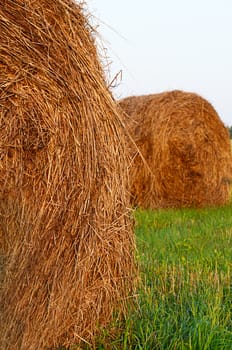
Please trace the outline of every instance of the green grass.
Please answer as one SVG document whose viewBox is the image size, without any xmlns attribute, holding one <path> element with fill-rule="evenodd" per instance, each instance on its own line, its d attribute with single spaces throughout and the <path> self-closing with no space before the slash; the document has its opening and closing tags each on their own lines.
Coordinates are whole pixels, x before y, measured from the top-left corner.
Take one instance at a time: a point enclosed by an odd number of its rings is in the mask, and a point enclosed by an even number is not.
<svg viewBox="0 0 232 350">
<path fill-rule="evenodd" d="M 136 233 L 138 250 L 137 257 L 140 268 L 141 284 L 137 292 L 136 308 L 132 310 L 125 321 L 121 326 L 121 332 L 114 340 L 106 331 L 99 342 L 98 349 L 148 350 L 186 350 L 232 350 L 232 205 L 223 207 L 218 208 L 195 210 L 191 209 L 150 211 L 137 210 L 135 214 L 136 224 Z"/>
</svg>

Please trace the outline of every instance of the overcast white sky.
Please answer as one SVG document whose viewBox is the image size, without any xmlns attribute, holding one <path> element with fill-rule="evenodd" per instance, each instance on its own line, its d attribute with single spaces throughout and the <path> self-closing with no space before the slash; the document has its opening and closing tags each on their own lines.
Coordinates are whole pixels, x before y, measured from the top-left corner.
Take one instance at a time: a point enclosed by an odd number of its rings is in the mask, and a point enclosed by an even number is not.
<svg viewBox="0 0 232 350">
<path fill-rule="evenodd" d="M 112 62 L 109 67 L 112 78 L 122 70 L 122 78 L 118 85 L 113 91 L 116 98 L 120 98 L 131 95 L 139 95 L 177 89 L 196 92 L 213 104 L 225 125 L 232 126 L 232 0 L 113 0 L 86 0 L 88 9 L 95 16 L 94 23 L 99 26 L 98 30 L 103 41 L 103 45 L 107 50 L 107 54 Z"/>
</svg>

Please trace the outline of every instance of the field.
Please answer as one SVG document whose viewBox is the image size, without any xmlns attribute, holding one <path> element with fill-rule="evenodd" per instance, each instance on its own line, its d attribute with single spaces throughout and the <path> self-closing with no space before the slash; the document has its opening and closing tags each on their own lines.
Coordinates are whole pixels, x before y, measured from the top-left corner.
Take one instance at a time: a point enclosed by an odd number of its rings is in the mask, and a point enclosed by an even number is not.
<svg viewBox="0 0 232 350">
<path fill-rule="evenodd" d="M 232 204 L 220 208 L 202 209 L 196 210 L 192 209 L 149 211 L 138 210 L 134 212 L 136 226 L 137 248 L 137 259 L 140 270 L 141 281 L 137 293 L 137 299 L 135 308 L 131 310 L 127 319 L 119 325 L 116 320 L 109 331 L 105 331 L 98 342 L 97 349 L 138 350 L 232 350 L 232 208 Z M 120 334 L 114 332 L 115 326 L 120 327 Z M 73 346 L 72 350 L 81 348 Z M 92 349 L 87 346 L 81 349 Z"/>
<path fill-rule="evenodd" d="M 137 257 L 141 272 L 141 285 L 138 291 L 136 307 L 121 326 L 122 331 L 120 335 L 115 338 L 106 333 L 99 342 L 98 349 L 171 350 L 188 350 L 232 350 L 232 344 L 232 214 L 232 204 L 223 207 L 207 209 L 162 210 L 154 212 L 138 210 L 134 213 L 136 222 L 136 233 L 138 249 Z"/>
<path fill-rule="evenodd" d="M 135 307 L 120 326 L 116 319 L 109 331 L 105 331 L 98 341 L 97 350 L 104 350 L 110 349 L 115 350 L 232 350 L 232 344 L 232 208 L 232 204 L 223 207 L 207 209 L 191 209 L 150 211 L 138 210 L 134 212 L 136 227 L 137 249 L 137 261 L 140 268 L 141 281 L 137 293 L 137 299 Z M 120 333 L 115 333 L 115 326 L 120 327 Z M 80 349 L 74 346 L 70 350 Z M 81 349 L 93 349 L 86 346 Z"/>
<path fill-rule="evenodd" d="M 109 331 L 105 331 L 98 341 L 97 349 L 136 350 L 232 350 L 232 214 L 232 204 L 223 207 L 207 209 L 194 209 L 147 211 L 139 210 L 134 212 L 136 227 L 137 249 L 137 261 L 140 268 L 141 281 L 137 293 L 137 299 L 136 304 L 122 324 L 118 324 L 116 319 Z M 114 331 L 118 326 L 121 330 L 119 334 Z M 72 350 L 81 348 L 73 346 Z M 87 346 L 81 349 L 92 349 Z"/>
</svg>

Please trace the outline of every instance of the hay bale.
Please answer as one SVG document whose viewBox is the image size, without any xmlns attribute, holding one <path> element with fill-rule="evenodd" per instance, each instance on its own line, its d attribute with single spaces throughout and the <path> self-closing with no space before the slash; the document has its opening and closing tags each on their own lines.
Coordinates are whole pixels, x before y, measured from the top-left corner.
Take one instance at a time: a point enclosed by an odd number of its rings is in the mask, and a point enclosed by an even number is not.
<svg viewBox="0 0 232 350">
<path fill-rule="evenodd" d="M 120 118 L 115 103 L 107 90 L 102 69 L 98 60 L 92 30 L 87 21 L 83 6 L 71 0 L 4 0 L 0 6 L 0 82 L 1 90 L 0 113 L 0 232 L 0 255 L 4 256 L 4 268 L 0 293 L 0 350 L 35 350 L 54 349 L 61 345 L 67 346 L 84 341 L 93 345 L 99 327 L 106 327 L 112 318 L 113 310 L 124 311 L 125 299 L 131 292 L 133 284 L 134 262 L 133 254 L 134 240 L 128 207 L 129 199 L 126 191 L 127 181 L 126 170 L 128 161 Z"/>
<path fill-rule="evenodd" d="M 179 91 L 171 91 L 158 94 L 129 97 L 119 101 L 120 108 L 125 112 L 124 116 L 127 127 L 141 154 L 140 156 L 130 142 L 131 153 L 134 160 L 131 169 L 130 177 L 131 181 L 132 204 L 148 208 L 185 207 L 198 207 L 220 205 L 226 203 L 229 198 L 229 190 L 231 178 L 231 173 L 229 169 L 231 162 L 231 151 L 228 130 L 223 124 L 213 106 L 206 100 L 194 93 Z"/>
</svg>

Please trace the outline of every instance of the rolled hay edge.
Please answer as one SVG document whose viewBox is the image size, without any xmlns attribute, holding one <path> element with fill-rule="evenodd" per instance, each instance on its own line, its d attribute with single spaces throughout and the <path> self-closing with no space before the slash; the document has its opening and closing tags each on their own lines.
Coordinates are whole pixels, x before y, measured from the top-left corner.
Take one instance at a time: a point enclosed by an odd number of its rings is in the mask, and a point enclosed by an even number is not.
<svg viewBox="0 0 232 350">
<path fill-rule="evenodd" d="M 230 198 L 229 193 L 232 176 L 231 165 L 231 151 L 228 131 L 215 110 L 209 102 L 197 94 L 189 92 L 175 90 L 157 94 L 127 97 L 119 101 L 119 108 L 123 116 L 125 124 L 138 150 L 128 140 L 128 147 L 134 160 L 131 166 L 130 173 L 131 202 L 135 206 L 141 206 L 147 208 L 188 207 L 200 207 L 220 205 L 227 203 Z"/>
<path fill-rule="evenodd" d="M 112 318 L 113 310 L 124 312 L 127 304 L 126 298 L 133 292 L 134 260 L 134 241 L 128 199 L 126 170 L 128 161 L 119 114 L 106 87 L 91 31 L 83 12 L 83 6 L 70 0 L 54 1 L 4 0 L 0 7 L 0 82 L 1 86 L 0 125 L 1 158 L 0 163 L 0 252 L 6 258 L 0 292 L 0 349 L 15 350 L 55 349 L 62 345 L 67 347 L 83 340 L 94 346 L 99 329 L 107 326 Z"/>
</svg>

